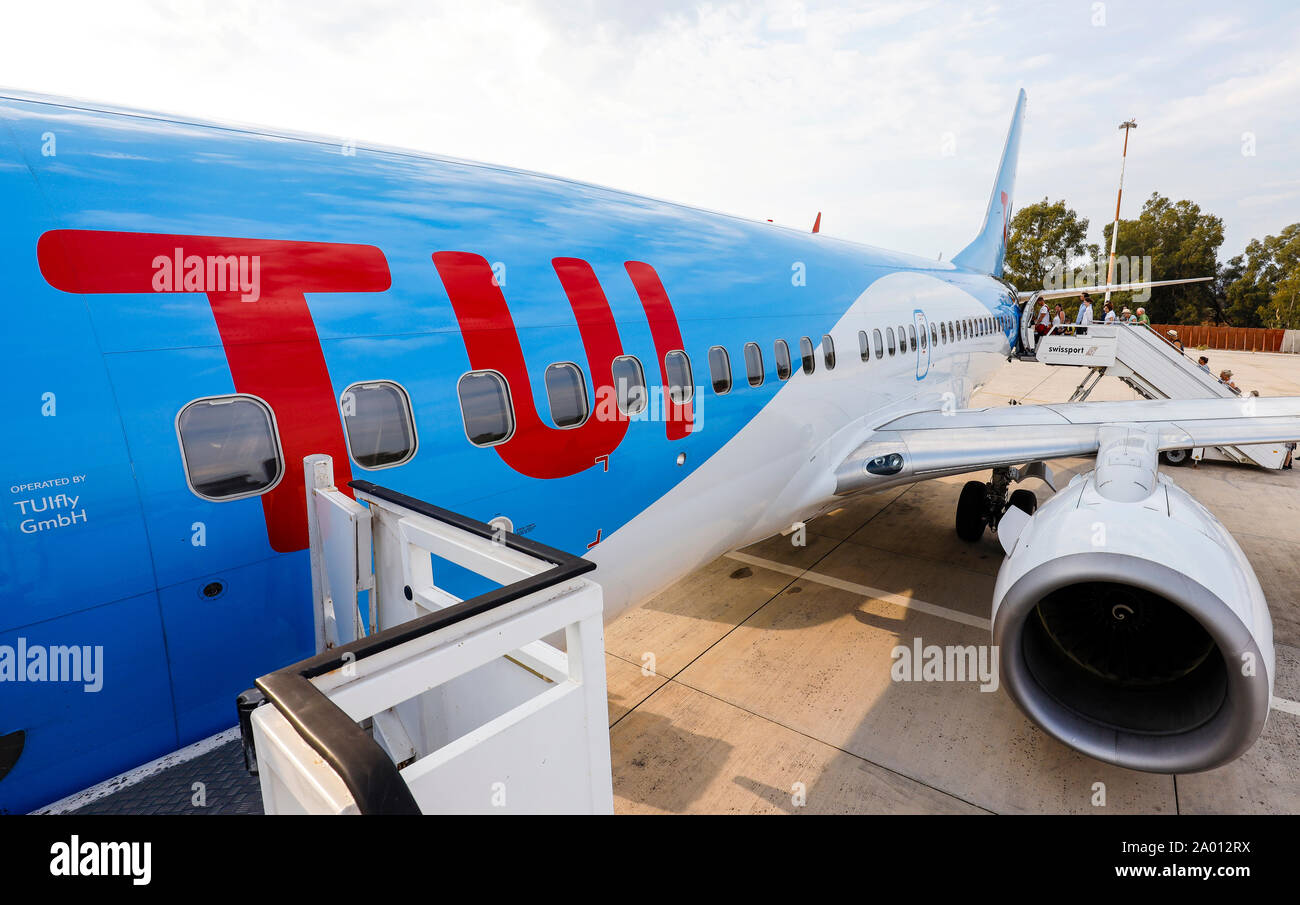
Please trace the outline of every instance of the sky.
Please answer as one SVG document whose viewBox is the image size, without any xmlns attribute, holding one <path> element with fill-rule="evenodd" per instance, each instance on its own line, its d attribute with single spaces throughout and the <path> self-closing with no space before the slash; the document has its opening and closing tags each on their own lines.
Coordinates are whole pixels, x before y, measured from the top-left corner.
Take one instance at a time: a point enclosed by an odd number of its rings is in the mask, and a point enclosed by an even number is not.
<svg viewBox="0 0 1300 905">
<path fill-rule="evenodd" d="M 878 3 L 501 0 L 331 2 L 139 0 L 1 0 L 0 87 L 81 98 L 203 118 L 317 133 L 551 173 L 732 214 L 808 228 L 821 210 L 825 234 L 947 260 L 974 237 L 983 215 L 1018 89 L 1029 95 L 1014 203 L 1063 198 L 1090 223 L 1092 242 L 1114 214 L 1124 119 L 1137 119 L 1130 141 L 1122 215 L 1134 217 L 1151 192 L 1192 200 L 1224 220 L 1223 260 L 1300 218 L 1300 7 L 1292 2 L 1047 2 L 951 3 L 911 0 Z"/>
</svg>

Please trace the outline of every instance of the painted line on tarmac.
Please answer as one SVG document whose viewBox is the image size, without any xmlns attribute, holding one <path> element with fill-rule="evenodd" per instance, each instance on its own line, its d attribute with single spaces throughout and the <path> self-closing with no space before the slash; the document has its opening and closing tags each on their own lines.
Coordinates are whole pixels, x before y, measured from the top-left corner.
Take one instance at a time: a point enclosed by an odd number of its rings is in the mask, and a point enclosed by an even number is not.
<svg viewBox="0 0 1300 905">
<path fill-rule="evenodd" d="M 812 571 L 739 552 L 726 553 L 727 558 L 796 577 L 870 598 L 878 599 L 900 607 L 914 610 L 991 632 L 991 625 L 988 619 L 971 615 L 934 604 Z"/>
</svg>

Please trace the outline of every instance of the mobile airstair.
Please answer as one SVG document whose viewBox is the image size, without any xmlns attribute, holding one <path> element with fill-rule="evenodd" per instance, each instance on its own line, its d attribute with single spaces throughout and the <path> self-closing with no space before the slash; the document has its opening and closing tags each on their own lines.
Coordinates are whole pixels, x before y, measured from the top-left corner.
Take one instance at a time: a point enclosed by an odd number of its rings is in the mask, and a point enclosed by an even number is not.
<svg viewBox="0 0 1300 905">
<path fill-rule="evenodd" d="M 261 677 L 238 701 L 246 764 L 259 776 L 265 813 L 613 813 L 600 586 L 584 577 L 595 564 L 512 534 L 505 525 L 487 525 L 364 481 L 351 481 L 355 500 L 333 486 L 332 464 L 325 455 L 305 459 L 317 656 Z M 466 576 L 464 569 L 490 581 L 496 588 L 463 601 L 438 585 L 439 576 Z"/>
<path fill-rule="evenodd" d="M 1084 401 L 1105 375 L 1117 377 L 1146 399 L 1241 398 L 1244 414 L 1249 414 L 1253 396 L 1243 396 L 1198 364 L 1194 355 L 1183 351 L 1145 324 L 1059 325 L 1040 338 L 1033 331 L 1035 301 L 1031 300 L 1022 310 L 1019 357 L 1055 366 L 1071 366 L 1089 369 L 1068 401 Z M 1236 446 L 1203 448 L 1165 453 L 1170 464 L 1182 464 L 1188 460 L 1220 459 L 1278 470 L 1287 456 L 1286 444 L 1256 444 Z"/>
</svg>

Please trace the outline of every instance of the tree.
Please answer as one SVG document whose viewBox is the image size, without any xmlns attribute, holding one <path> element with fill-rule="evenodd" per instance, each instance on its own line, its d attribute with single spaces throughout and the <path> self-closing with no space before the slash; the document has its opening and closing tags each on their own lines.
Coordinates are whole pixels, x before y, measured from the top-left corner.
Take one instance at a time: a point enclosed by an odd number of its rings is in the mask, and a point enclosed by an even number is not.
<svg viewBox="0 0 1300 905">
<path fill-rule="evenodd" d="M 1201 211 L 1199 205 L 1187 200 L 1173 202 L 1158 193 L 1152 193 L 1135 220 L 1121 220 L 1116 255 L 1132 258 L 1151 257 L 1151 272 L 1141 274 L 1144 280 L 1167 280 L 1218 275 L 1217 252 L 1223 241 L 1222 219 Z M 1157 323 L 1200 323 L 1216 309 L 1214 289 L 1210 282 L 1152 289 L 1150 300 L 1143 303 L 1151 320 Z M 1130 304 L 1131 293 L 1117 293 L 1112 299 L 1119 309 Z M 1112 225 L 1108 223 L 1104 230 L 1104 247 L 1109 248 Z M 1137 274 L 1130 271 L 1128 279 L 1135 279 Z"/>
<path fill-rule="evenodd" d="M 1221 277 L 1226 314 L 1234 325 L 1285 328 L 1300 328 L 1300 223 L 1294 223 L 1284 228 L 1279 235 L 1251 240 L 1244 253 L 1230 260 Z"/>
<path fill-rule="evenodd" d="M 1258 284 L 1253 276 L 1246 277 L 1247 264 L 1244 253 L 1230 259 L 1220 270 L 1215 285 L 1215 296 L 1224 322 L 1231 326 L 1260 327 L 1260 310 L 1269 303 L 1269 289 Z"/>
<path fill-rule="evenodd" d="M 1079 218 L 1075 211 L 1067 208 L 1064 200 L 1052 202 L 1045 198 L 1022 208 L 1011 218 L 1005 268 L 1007 278 L 1023 292 L 1046 288 L 1048 277 L 1056 267 L 1068 267 L 1074 260 L 1091 252 L 1095 254 L 1096 247 L 1086 245 L 1086 237 L 1089 221 L 1085 218 Z"/>
</svg>

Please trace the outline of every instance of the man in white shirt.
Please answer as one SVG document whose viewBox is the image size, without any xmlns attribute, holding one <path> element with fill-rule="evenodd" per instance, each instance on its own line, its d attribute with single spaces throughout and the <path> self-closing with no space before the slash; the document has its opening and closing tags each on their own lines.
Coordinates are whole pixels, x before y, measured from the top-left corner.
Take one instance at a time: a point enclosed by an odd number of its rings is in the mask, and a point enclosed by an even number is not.
<svg viewBox="0 0 1300 905">
<path fill-rule="evenodd" d="M 1085 292 L 1080 295 L 1080 303 L 1076 320 L 1076 325 L 1081 326 L 1085 328 L 1089 325 L 1093 323 L 1093 316 L 1092 303 L 1088 294 Z"/>
<path fill-rule="evenodd" d="M 1050 316 L 1047 303 L 1043 301 L 1035 324 L 1036 341 L 1035 346 L 1050 329 Z"/>
</svg>

